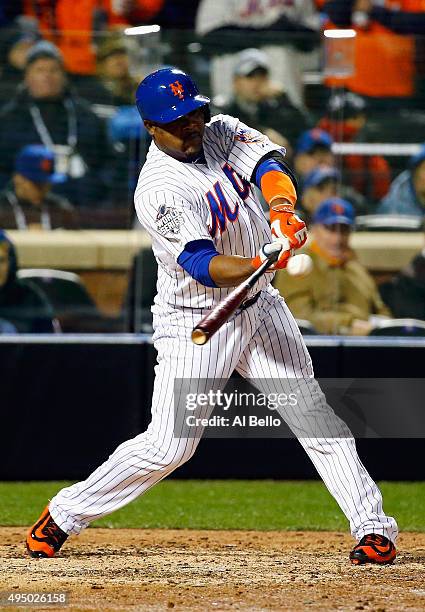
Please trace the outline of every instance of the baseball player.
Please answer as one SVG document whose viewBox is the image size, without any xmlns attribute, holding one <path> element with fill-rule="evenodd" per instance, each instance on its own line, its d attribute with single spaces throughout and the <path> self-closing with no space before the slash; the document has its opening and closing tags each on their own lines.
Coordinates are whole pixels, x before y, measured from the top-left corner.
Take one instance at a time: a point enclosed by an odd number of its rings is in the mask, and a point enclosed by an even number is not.
<svg viewBox="0 0 425 612">
<path fill-rule="evenodd" d="M 384 513 L 380 491 L 360 461 L 351 432 L 327 404 L 314 375 L 310 357 L 297 326 L 284 301 L 270 284 L 273 274 L 265 274 L 239 309 L 203 347 L 191 343 L 191 329 L 238 284 L 247 278 L 270 253 L 279 253 L 274 269 L 284 268 L 294 250 L 306 241 L 306 227 L 294 212 L 296 197 L 296 180 L 284 159 L 285 151 L 234 117 L 221 115 L 210 118 L 208 98 L 200 94 L 190 75 L 174 68 L 165 68 L 148 75 L 139 85 L 136 96 L 138 109 L 153 140 L 135 192 L 135 205 L 140 222 L 149 231 L 158 265 L 158 292 L 153 307 L 154 343 L 158 353 L 152 405 L 152 420 L 147 431 L 120 445 L 111 456 L 84 481 L 63 489 L 54 497 L 28 533 L 26 543 L 29 554 L 34 557 L 53 557 L 70 534 L 78 534 L 91 522 L 131 502 L 169 474 L 193 455 L 203 430 L 200 426 L 193 436 L 186 430 L 176 431 L 175 423 L 181 415 L 174 413 L 175 379 L 189 379 L 201 381 L 227 380 L 235 369 L 244 377 L 269 384 L 271 379 L 296 379 L 303 391 L 298 406 L 282 415 L 303 446 L 329 490 L 350 522 L 351 532 L 358 542 L 350 555 L 351 563 L 391 563 L 397 555 L 394 544 L 398 531 L 396 521 Z M 270 225 L 256 196 L 254 186 L 259 188 L 270 207 Z M 205 417 L 212 412 L 213 406 L 203 407 Z"/>
</svg>

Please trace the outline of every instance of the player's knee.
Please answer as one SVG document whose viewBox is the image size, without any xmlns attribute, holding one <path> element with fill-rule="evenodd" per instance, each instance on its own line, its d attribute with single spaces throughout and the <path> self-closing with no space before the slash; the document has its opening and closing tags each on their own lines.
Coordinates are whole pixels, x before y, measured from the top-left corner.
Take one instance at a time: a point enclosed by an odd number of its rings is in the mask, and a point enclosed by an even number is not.
<svg viewBox="0 0 425 612">
<path fill-rule="evenodd" d="M 167 471 L 171 471 L 182 465 L 190 459 L 193 455 L 196 449 L 197 444 L 194 440 L 190 440 L 186 441 L 180 440 L 173 449 L 166 453 L 163 458 L 163 466 Z"/>
<path fill-rule="evenodd" d="M 148 469 L 149 471 L 156 470 L 166 474 L 172 471 L 190 459 L 195 451 L 199 440 L 193 439 L 179 439 L 169 436 L 160 442 L 153 440 L 146 433 L 138 436 L 118 447 L 116 452 L 120 457 L 121 464 L 125 462 L 143 471 Z"/>
<path fill-rule="evenodd" d="M 134 452 L 132 460 L 139 464 L 141 469 L 145 469 L 148 463 L 150 469 L 154 469 L 164 474 L 168 474 L 191 458 L 195 451 L 198 441 L 181 439 L 174 439 L 165 444 L 158 445 L 156 444 L 145 444 L 142 448 L 138 449 Z"/>
</svg>

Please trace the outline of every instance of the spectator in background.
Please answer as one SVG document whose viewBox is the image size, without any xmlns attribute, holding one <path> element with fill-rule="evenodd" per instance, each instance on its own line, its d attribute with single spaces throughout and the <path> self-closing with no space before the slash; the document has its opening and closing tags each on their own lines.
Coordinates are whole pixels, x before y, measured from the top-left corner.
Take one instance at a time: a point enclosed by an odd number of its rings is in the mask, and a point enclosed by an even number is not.
<svg viewBox="0 0 425 612">
<path fill-rule="evenodd" d="M 0 335 L 13 335 L 18 333 L 17 329 L 13 324 L 6 320 L 0 318 Z M 2 256 L 0 253 L 0 265 L 1 267 L 1 262 Z"/>
<path fill-rule="evenodd" d="M 381 202 L 376 211 L 379 214 L 389 214 L 410 215 L 423 216 L 425 213 L 425 144 L 423 144 L 419 152 L 410 159 L 409 167 L 396 178 L 391 185 L 389 193 Z"/>
<path fill-rule="evenodd" d="M 267 54 L 260 50 L 252 48 L 244 50 L 237 55 L 233 78 L 233 96 L 222 104 L 219 100 L 223 96 L 218 96 L 216 106 L 219 112 L 238 117 L 241 121 L 266 134 L 273 142 L 292 149 L 300 133 L 307 128 L 309 122 L 306 114 L 294 106 L 290 101 L 280 85 L 273 83 L 270 78 L 270 62 Z"/>
<path fill-rule="evenodd" d="M 306 176 L 319 165 L 329 166 L 333 166 L 335 160 L 332 151 L 332 147 L 333 141 L 330 135 L 325 131 L 318 128 L 314 128 L 304 132 L 298 138 L 295 149 L 294 163 L 294 167 L 300 181 L 301 185 Z"/>
<path fill-rule="evenodd" d="M 302 210 L 305 212 L 304 218 L 309 223 L 316 210 L 323 201 L 332 198 L 339 196 L 349 201 L 357 214 L 367 214 L 367 203 L 364 197 L 355 191 L 352 187 L 342 184 L 340 171 L 333 167 L 320 165 L 313 170 L 304 178 L 302 196 L 300 202 Z"/>
<path fill-rule="evenodd" d="M 379 288 L 381 296 L 386 305 L 391 309 L 394 317 L 399 318 L 412 318 L 421 320 L 425 320 L 425 247 L 421 252 L 414 257 L 407 267 L 406 267 L 390 281 L 381 284 Z"/>
<path fill-rule="evenodd" d="M 131 77 L 129 69 L 129 59 L 128 50 L 122 35 L 106 37 L 103 42 L 99 44 L 97 52 L 97 62 L 96 77 L 77 82 L 78 93 L 91 102 L 97 104 L 103 104 L 116 106 L 129 105 L 134 105 L 135 93 L 138 83 Z"/>
<path fill-rule="evenodd" d="M 2 323 L 1 327 L 9 334 L 12 330 L 11 325 L 20 333 L 51 333 L 55 331 L 55 324 L 51 307 L 39 290 L 28 282 L 16 278 L 17 267 L 17 260 L 14 246 L 4 232 L 0 230 L 0 319 Z M 3 323 L 8 321 L 9 327 Z"/>
<path fill-rule="evenodd" d="M 363 98 L 351 92 L 341 92 L 331 96 L 328 102 L 326 115 L 318 122 L 318 127 L 326 131 L 333 137 L 334 141 L 343 142 L 353 142 L 364 139 L 365 130 L 367 122 L 367 104 Z M 377 202 L 388 192 L 391 180 L 391 172 L 388 162 L 380 155 L 371 155 L 346 154 L 342 156 L 342 171 L 345 182 L 353 187 L 357 192 L 362 194 L 371 202 Z"/>
<path fill-rule="evenodd" d="M 74 96 L 69 89 L 61 55 L 58 49 L 49 42 L 42 41 L 33 46 L 28 55 L 23 86 L 18 96 L 0 110 L 0 175 L 4 185 L 13 172 L 15 159 L 19 150 L 28 144 L 39 143 L 54 151 L 57 171 L 66 175 L 66 181 L 55 187 L 55 191 L 69 198 L 72 203 L 78 206 L 98 206 L 106 201 L 105 189 L 107 173 L 107 163 L 110 159 L 111 154 L 104 123 L 93 112 L 87 102 Z"/>
<path fill-rule="evenodd" d="M 127 210 L 128 216 L 122 218 L 127 220 L 125 227 L 131 226 L 134 213 L 134 192 L 137 184 L 140 168 L 144 162 L 151 139 L 134 104 L 130 106 L 120 106 L 108 123 L 108 132 L 114 147 L 114 162 L 111 168 L 114 177 L 111 182 L 110 193 L 113 200 L 120 208 Z"/>
<path fill-rule="evenodd" d="M 96 66 L 95 50 L 96 46 L 96 35 L 102 33 L 111 28 L 121 27 L 127 25 L 138 25 L 151 22 L 159 12 L 164 4 L 164 0 L 80 0 L 76 1 L 66 0 L 44 1 L 46 0 L 24 0 L 25 15 L 37 18 L 40 29 L 43 33 L 44 37 L 58 45 L 64 57 L 66 69 L 73 74 L 88 75 L 94 74 Z"/>
<path fill-rule="evenodd" d="M 355 49 L 355 68 L 353 76 L 343 79 L 330 79 L 327 84 L 340 86 L 344 85 L 358 94 L 370 97 L 370 101 L 380 108 L 388 108 L 389 102 L 393 98 L 392 111 L 400 101 L 406 103 L 414 92 L 415 62 L 415 42 L 411 34 L 423 35 L 425 31 L 425 0 L 399 0 L 395 2 L 391 0 L 332 0 L 325 3 L 324 11 L 329 17 L 334 26 L 339 28 L 352 27 L 356 30 Z"/>
<path fill-rule="evenodd" d="M 321 203 L 314 215 L 311 231 L 312 241 L 305 251 L 313 259 L 313 270 L 304 277 L 292 277 L 284 270 L 277 272 L 274 284 L 283 296 L 295 317 L 310 321 L 319 333 L 328 334 L 339 333 L 361 335 L 369 333 L 372 326 L 369 322 L 370 315 L 386 316 L 390 314 L 381 299 L 374 281 L 365 268 L 357 261 L 349 244 L 350 236 L 355 220 L 354 210 L 350 203 L 339 198 L 332 198 Z"/>
<path fill-rule="evenodd" d="M 105 40 L 98 48 L 97 57 L 97 76 L 110 95 L 114 105 L 133 105 L 138 82 L 134 80 L 130 74 L 129 65 L 129 58 L 128 51 L 122 38 L 123 37 Z"/>
<path fill-rule="evenodd" d="M 16 94 L 16 90 L 23 78 L 28 53 L 32 46 L 41 38 L 36 20 L 20 16 L 15 21 L 6 31 L 1 38 L 1 44 L 0 67 L 2 84 L 0 90 L 0 103 L 2 104 L 9 100 Z"/>
<path fill-rule="evenodd" d="M 271 78 L 285 88 L 290 101 L 297 107 L 303 107 L 302 67 L 302 51 L 311 51 L 319 42 L 319 15 L 311 0 L 295 0 L 291 2 L 264 2 L 248 0 L 201 0 L 196 19 L 196 32 L 203 37 L 204 47 L 208 49 L 212 55 L 211 86 L 213 97 L 220 94 L 231 96 L 233 67 L 235 62 L 235 54 L 248 46 L 259 47 L 269 55 L 271 63 Z"/>
<path fill-rule="evenodd" d="M 65 176 L 54 172 L 54 154 L 48 149 L 42 145 L 28 145 L 18 154 L 15 165 L 15 171 L 9 186 L 0 195 L 0 227 L 7 229 L 40 229 L 49 230 L 57 228 L 66 228 L 77 229 L 76 211 L 66 199 L 51 193 L 51 186 L 66 180 Z"/>
</svg>

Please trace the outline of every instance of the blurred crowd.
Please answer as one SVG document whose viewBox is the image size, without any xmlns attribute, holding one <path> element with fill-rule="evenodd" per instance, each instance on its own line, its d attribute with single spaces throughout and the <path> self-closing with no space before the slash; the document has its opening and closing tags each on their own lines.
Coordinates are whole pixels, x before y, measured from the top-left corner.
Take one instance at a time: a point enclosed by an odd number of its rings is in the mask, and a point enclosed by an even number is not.
<svg viewBox="0 0 425 612">
<path fill-rule="evenodd" d="M 425 318 L 423 264 L 414 261 L 401 279 L 394 279 L 378 290 L 371 276 L 359 265 L 348 242 L 354 229 L 421 229 L 425 210 L 425 0 L 197 0 L 2 0 L 0 14 L 0 230 L 110 229 L 137 227 L 133 210 L 133 191 L 150 142 L 133 103 L 137 83 L 157 65 L 177 65 L 191 73 L 211 99 L 213 113 L 227 113 L 264 132 L 272 141 L 286 148 L 288 160 L 299 178 L 298 210 L 313 231 L 310 251 L 320 283 L 309 280 L 294 284 L 282 273 L 276 282 L 298 318 L 310 321 L 318 333 L 368 333 L 369 327 L 358 322 L 381 316 Z M 408 277 L 414 278 L 423 308 L 401 307 Z M 323 29 L 352 28 L 357 36 L 335 46 L 334 38 L 323 38 Z M 125 35 L 126 27 L 159 24 L 162 30 L 141 36 Z M 3 255 L 14 253 L 9 238 L 2 233 Z M 318 285 L 328 289 L 318 296 Z"/>
</svg>

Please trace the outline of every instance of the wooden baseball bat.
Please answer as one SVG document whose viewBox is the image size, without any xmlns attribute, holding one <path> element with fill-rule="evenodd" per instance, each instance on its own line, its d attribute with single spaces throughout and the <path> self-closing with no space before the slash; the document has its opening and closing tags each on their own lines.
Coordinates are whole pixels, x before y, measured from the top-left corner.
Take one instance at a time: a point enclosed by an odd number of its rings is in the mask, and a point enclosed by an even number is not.
<svg viewBox="0 0 425 612">
<path fill-rule="evenodd" d="M 233 290 L 226 298 L 213 308 L 196 326 L 192 331 L 191 337 L 193 342 L 198 345 L 205 345 L 211 337 L 229 318 L 238 308 L 244 300 L 252 287 L 267 270 L 271 266 L 276 262 L 280 254 L 279 251 L 270 255 L 256 271 Z"/>
</svg>

